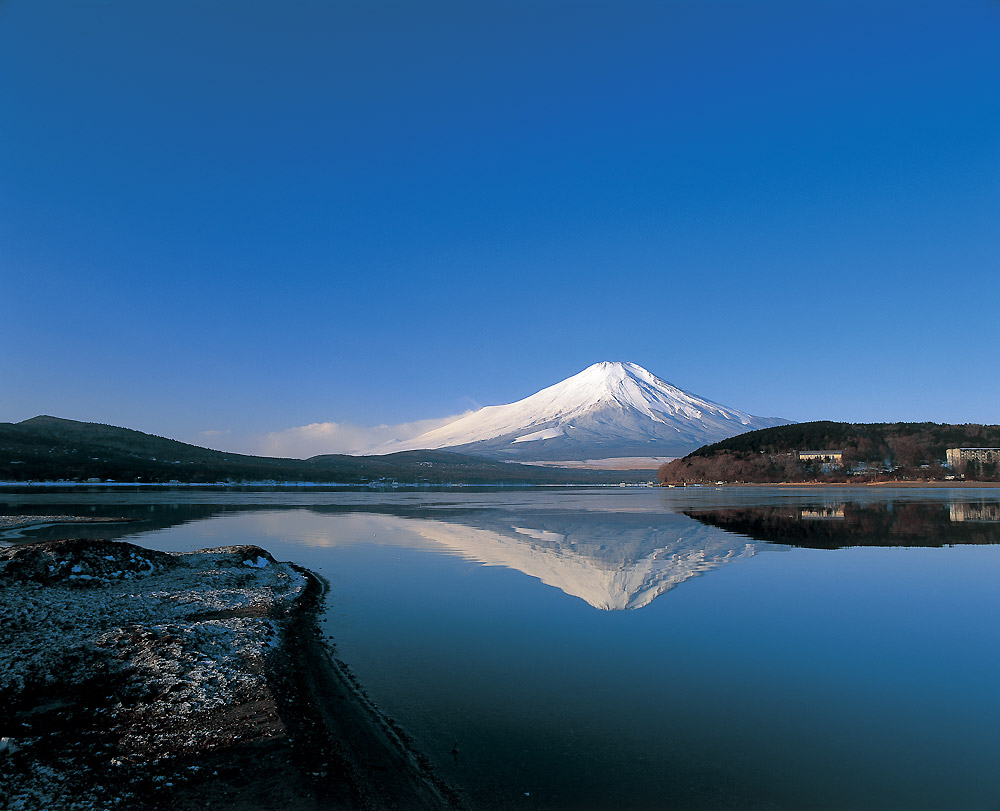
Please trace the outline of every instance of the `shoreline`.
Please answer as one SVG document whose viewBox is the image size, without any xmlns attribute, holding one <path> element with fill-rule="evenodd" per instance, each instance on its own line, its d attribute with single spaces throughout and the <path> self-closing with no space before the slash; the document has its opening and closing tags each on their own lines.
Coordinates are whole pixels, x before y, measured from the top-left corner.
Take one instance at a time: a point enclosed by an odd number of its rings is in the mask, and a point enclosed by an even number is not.
<svg viewBox="0 0 1000 811">
<path fill-rule="evenodd" d="M 393 721 L 381 712 L 323 638 L 317 621 L 330 587 L 320 576 L 298 565 L 277 562 L 260 547 L 239 546 L 185 553 L 156 552 L 123 542 L 76 539 L 0 547 L 0 806 L 21 811 L 131 809 L 174 811 L 201 809 L 324 811 L 328 809 L 461 809 L 459 795 L 434 775 L 429 762 Z"/>
<path fill-rule="evenodd" d="M 163 807 L 167 811 L 199 811 L 206 808 L 246 811 L 265 809 L 288 811 L 460 811 L 464 808 L 457 793 L 434 775 L 428 759 L 418 751 L 402 730 L 373 703 L 346 663 L 336 658 L 315 622 L 329 592 L 329 583 L 318 574 L 296 564 L 288 564 L 307 579 L 307 587 L 290 614 L 283 645 L 268 664 L 267 679 L 277 713 L 287 732 L 280 746 L 263 746 L 254 740 L 212 756 L 213 780 L 190 781 Z"/>
<path fill-rule="evenodd" d="M 459 809 L 463 807 L 457 793 L 434 774 L 429 760 L 395 722 L 378 708 L 345 662 L 337 658 L 315 623 L 330 590 L 328 582 L 318 574 L 296 564 L 291 564 L 309 583 L 291 625 L 283 654 L 287 661 L 273 673 L 277 682 L 290 683 L 291 691 L 281 702 L 291 731 L 295 737 L 295 748 L 300 771 L 309 772 L 322 759 L 340 766 L 340 777 L 351 790 L 351 804 L 343 807 L 363 809 Z M 323 794 L 337 786 L 321 784 Z M 320 715 L 318 724 L 313 718 L 312 711 Z"/>
<path fill-rule="evenodd" d="M 897 481 L 851 482 L 840 483 L 832 482 L 768 482 L 764 483 L 738 482 L 719 484 L 712 483 L 698 484 L 661 484 L 656 486 L 664 488 L 681 490 L 692 488 L 700 489 L 709 488 L 713 489 L 732 488 L 787 488 L 798 487 L 807 488 L 862 489 L 873 487 L 891 489 L 895 488 L 904 489 L 991 489 L 1000 488 L 1000 482 L 989 481 L 985 482 L 947 481 L 929 480 L 925 481 Z"/>
</svg>

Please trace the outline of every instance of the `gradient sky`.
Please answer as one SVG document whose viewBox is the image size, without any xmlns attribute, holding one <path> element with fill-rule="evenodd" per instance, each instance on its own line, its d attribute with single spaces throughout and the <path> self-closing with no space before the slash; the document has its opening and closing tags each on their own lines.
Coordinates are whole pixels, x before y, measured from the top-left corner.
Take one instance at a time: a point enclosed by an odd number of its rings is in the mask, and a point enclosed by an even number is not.
<svg viewBox="0 0 1000 811">
<path fill-rule="evenodd" d="M 752 413 L 800 420 L 1000 422 L 1000 4 L 993 0 L 739 0 L 440 2 L 197 0 L 0 0 L 0 421 L 19 421 L 41 413 L 120 425 L 211 446 L 255 450 L 265 434 L 327 420 L 363 426 L 434 418 L 519 399 L 602 360 L 632 360 L 681 388 Z"/>
</svg>

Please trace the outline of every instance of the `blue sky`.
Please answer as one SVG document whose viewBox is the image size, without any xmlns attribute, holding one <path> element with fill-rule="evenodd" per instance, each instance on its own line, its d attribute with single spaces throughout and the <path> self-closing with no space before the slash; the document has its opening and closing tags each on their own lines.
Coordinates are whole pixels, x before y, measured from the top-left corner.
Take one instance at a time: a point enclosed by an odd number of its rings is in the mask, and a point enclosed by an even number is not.
<svg viewBox="0 0 1000 811">
<path fill-rule="evenodd" d="M 122 425 L 203 444 L 255 450 L 260 436 L 320 421 L 366 426 L 435 418 L 526 396 L 601 360 L 633 360 L 680 387 L 751 413 L 796 419 L 1000 421 L 996 309 L 1000 292 L 1000 4 L 994 0 L 757 2 L 449 2 L 0 0 L 0 290 L 0 421 L 18 421 L 42 413 Z"/>
</svg>

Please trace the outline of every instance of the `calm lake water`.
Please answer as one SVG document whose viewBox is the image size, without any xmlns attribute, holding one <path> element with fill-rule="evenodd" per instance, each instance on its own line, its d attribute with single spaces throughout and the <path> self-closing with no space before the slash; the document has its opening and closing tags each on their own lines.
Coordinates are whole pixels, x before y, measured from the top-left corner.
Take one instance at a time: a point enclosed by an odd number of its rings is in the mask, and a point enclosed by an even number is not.
<svg viewBox="0 0 1000 811">
<path fill-rule="evenodd" d="M 618 489 L 358 492 L 302 491 L 279 492 L 126 491 L 0 493 L 0 513 L 128 515 L 144 521 L 118 528 L 72 528 L 68 534 L 116 537 L 167 551 L 252 542 L 322 573 L 333 585 L 324 627 L 373 698 L 402 725 L 475 809 L 1000 809 L 1000 490 L 987 490 Z M 67 535 L 54 527 L 40 536 Z"/>
</svg>

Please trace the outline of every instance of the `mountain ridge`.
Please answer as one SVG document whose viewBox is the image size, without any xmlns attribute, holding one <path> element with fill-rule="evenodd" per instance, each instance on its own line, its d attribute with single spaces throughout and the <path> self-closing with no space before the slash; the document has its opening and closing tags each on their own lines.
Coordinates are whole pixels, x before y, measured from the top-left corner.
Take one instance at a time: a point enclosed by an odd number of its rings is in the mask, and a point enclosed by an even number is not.
<svg viewBox="0 0 1000 811">
<path fill-rule="evenodd" d="M 374 457 L 341 454 L 321 455 L 303 459 L 254 456 L 214 450 L 126 428 L 64 419 L 45 415 L 16 423 L 0 423 L 0 482 L 56 481 L 105 481 L 147 483 L 203 483 L 230 482 L 330 483 L 364 485 L 397 481 L 422 484 L 552 484 L 556 483 L 597 484 L 627 479 L 636 482 L 646 476 L 619 471 L 602 475 L 596 471 L 548 470 L 473 457 L 448 450 L 412 451 Z"/>
</svg>

